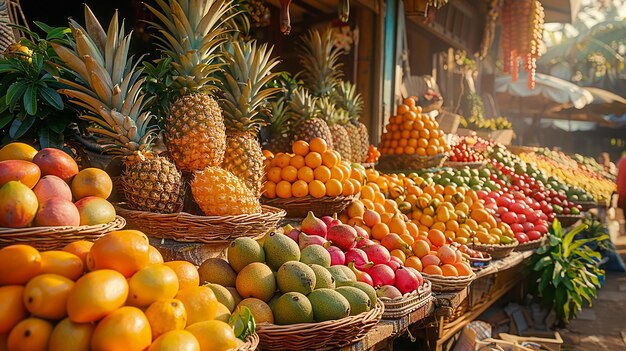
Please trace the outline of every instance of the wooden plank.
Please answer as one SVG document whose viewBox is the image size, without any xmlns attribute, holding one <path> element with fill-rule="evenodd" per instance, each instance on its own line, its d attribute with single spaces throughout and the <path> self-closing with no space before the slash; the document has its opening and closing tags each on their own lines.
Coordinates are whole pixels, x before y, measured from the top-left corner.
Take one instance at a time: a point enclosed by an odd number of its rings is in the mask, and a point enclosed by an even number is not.
<svg viewBox="0 0 626 351">
<path fill-rule="evenodd" d="M 150 244 L 159 250 L 165 261 L 180 260 L 188 261 L 198 266 L 206 259 L 216 257 L 225 258 L 225 250 L 229 243 L 212 244 L 177 242 L 172 240 L 149 237 Z"/>
</svg>

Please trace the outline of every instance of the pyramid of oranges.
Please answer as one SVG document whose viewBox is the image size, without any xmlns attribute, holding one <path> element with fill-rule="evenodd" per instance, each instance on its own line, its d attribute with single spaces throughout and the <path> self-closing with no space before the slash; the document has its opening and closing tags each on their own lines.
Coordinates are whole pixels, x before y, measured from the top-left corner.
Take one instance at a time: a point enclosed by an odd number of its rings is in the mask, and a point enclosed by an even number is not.
<svg viewBox="0 0 626 351">
<path fill-rule="evenodd" d="M 447 153 L 450 149 L 443 137 L 444 135 L 443 131 L 439 129 L 439 124 L 434 118 L 427 114 L 421 114 L 421 106 L 416 106 L 414 98 L 406 98 L 403 104 L 399 105 L 397 109 L 397 115 L 391 117 L 381 137 L 381 141 L 379 148 L 382 154 L 389 155 L 406 155 L 433 156 L 439 154 Z"/>
<path fill-rule="evenodd" d="M 263 195 L 267 198 L 286 198 L 311 196 L 315 198 L 321 198 L 325 196 L 349 196 L 359 193 L 361 187 L 358 178 L 348 162 L 342 161 L 340 154 L 336 151 L 328 148 L 326 141 L 320 138 L 313 138 L 310 143 L 301 140 L 293 143 L 292 149 L 293 153 L 280 153 L 274 154 L 264 149 L 266 175 L 263 188 Z"/>
</svg>

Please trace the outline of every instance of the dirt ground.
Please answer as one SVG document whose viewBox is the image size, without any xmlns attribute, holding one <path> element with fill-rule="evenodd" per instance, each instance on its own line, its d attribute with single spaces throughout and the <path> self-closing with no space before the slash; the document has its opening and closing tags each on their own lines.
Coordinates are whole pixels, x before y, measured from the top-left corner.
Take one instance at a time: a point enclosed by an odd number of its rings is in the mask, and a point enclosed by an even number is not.
<svg viewBox="0 0 626 351">
<path fill-rule="evenodd" d="M 565 343 L 562 351 L 577 351 L 626 350 L 626 273 L 607 272 L 606 285 L 599 291 L 598 296 L 592 307 L 584 309 L 577 319 L 571 322 L 568 328 L 560 331 Z M 620 210 L 615 213 L 608 212 L 608 223 L 612 238 L 622 259 L 626 260 L 626 233 L 624 233 L 624 217 Z"/>
</svg>

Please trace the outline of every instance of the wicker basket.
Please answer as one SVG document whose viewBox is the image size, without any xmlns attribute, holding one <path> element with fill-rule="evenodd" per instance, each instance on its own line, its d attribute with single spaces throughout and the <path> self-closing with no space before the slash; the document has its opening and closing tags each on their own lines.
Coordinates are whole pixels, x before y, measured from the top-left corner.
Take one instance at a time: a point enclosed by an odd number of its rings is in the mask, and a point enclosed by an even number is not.
<svg viewBox="0 0 626 351">
<path fill-rule="evenodd" d="M 125 219 L 117 215 L 115 220 L 106 224 L 87 226 L 40 227 L 20 228 L 0 228 L 0 247 L 3 247 L 15 244 L 25 244 L 30 245 L 39 250 L 49 250 L 60 249 L 72 242 L 79 240 L 93 241 L 110 232 L 124 228 L 126 224 Z"/>
<path fill-rule="evenodd" d="M 265 323 L 261 323 L 257 325 L 257 333 L 259 334 L 261 350 L 330 350 L 346 346 L 354 343 L 364 338 L 371 328 L 375 326 L 381 320 L 384 310 L 384 304 L 379 299 L 376 307 L 369 311 L 355 316 L 351 316 L 337 320 L 328 321 L 319 323 L 305 323 L 289 325 L 277 325 Z"/>
<path fill-rule="evenodd" d="M 464 276 L 454 277 L 450 276 L 434 275 L 423 273 L 422 274 L 425 278 L 431 282 L 433 292 L 455 292 L 460 291 L 464 289 L 471 284 L 471 283 L 476 277 L 475 272 L 468 276 Z"/>
<path fill-rule="evenodd" d="M 520 243 L 516 239 L 512 243 L 505 245 L 495 245 L 473 244 L 472 243 L 471 248 L 475 250 L 485 252 L 489 254 L 493 259 L 501 259 L 506 257 L 510 255 Z"/>
<path fill-rule="evenodd" d="M 270 199 L 265 197 L 261 197 L 261 201 L 263 204 L 286 210 L 286 216 L 290 218 L 305 218 L 310 210 L 318 217 L 321 217 L 327 215 L 332 215 L 335 213 L 340 213 L 351 203 L 358 198 L 358 193 L 357 195 L 347 196 L 334 196 L 336 197 L 325 196 L 321 198 L 315 198 L 309 195 L 298 198 L 294 197 L 285 199 L 277 198 Z"/>
<path fill-rule="evenodd" d="M 169 214 L 156 213 L 144 211 L 130 210 L 119 204 L 115 207 L 119 214 L 125 218 L 128 224 L 128 228 L 141 230 L 149 236 L 159 238 L 170 239 L 180 242 L 209 243 L 224 243 L 239 237 L 260 237 L 277 226 L 280 221 L 284 218 L 285 214 L 284 210 L 268 206 L 262 206 L 262 213 L 246 215 L 220 216 L 202 216 L 194 215 L 184 212 Z"/>
<path fill-rule="evenodd" d="M 489 265 L 493 258 L 492 258 L 490 254 L 486 253 L 483 255 L 487 257 L 479 258 L 474 258 L 470 257 L 470 265 L 474 271 L 477 271 L 485 268 Z"/>
<path fill-rule="evenodd" d="M 243 345 L 236 349 L 236 351 L 252 351 L 256 350 L 259 344 L 259 337 L 257 333 L 254 333 L 254 334 L 248 337 Z"/>
<path fill-rule="evenodd" d="M 596 202 L 594 201 L 583 201 L 579 202 L 575 202 L 574 201 L 575 205 L 579 205 L 582 207 L 582 211 L 588 211 L 597 207 L 598 206 Z"/>
<path fill-rule="evenodd" d="M 414 292 L 405 294 L 403 297 L 397 299 L 381 298 L 381 299 L 384 304 L 384 312 L 382 318 L 385 319 L 397 319 L 409 314 L 427 304 L 432 297 L 432 285 L 429 281 L 425 280 L 423 284 Z"/>
<path fill-rule="evenodd" d="M 458 169 L 468 168 L 473 169 L 479 169 L 486 165 L 487 161 L 475 162 L 457 162 L 445 161 L 443 165 L 444 167 L 448 167 Z"/>
<path fill-rule="evenodd" d="M 415 170 L 441 167 L 447 158 L 447 154 L 438 154 L 431 156 L 405 155 L 382 155 L 379 160 L 378 169 L 387 171 L 410 170 Z"/>
<path fill-rule="evenodd" d="M 558 219 L 561 224 L 562 227 L 565 228 L 573 226 L 576 223 L 584 217 L 581 215 L 556 215 L 556 219 Z"/>
<path fill-rule="evenodd" d="M 546 236 L 544 235 L 539 239 L 520 244 L 515 248 L 515 251 L 524 251 L 533 250 L 543 246 L 546 240 Z"/>
</svg>

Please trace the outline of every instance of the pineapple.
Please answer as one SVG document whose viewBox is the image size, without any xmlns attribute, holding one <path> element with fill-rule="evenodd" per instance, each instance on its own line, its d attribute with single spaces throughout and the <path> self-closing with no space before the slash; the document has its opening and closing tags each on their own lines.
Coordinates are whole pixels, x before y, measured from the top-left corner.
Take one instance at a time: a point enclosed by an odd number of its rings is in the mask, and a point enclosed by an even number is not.
<svg viewBox="0 0 626 351">
<path fill-rule="evenodd" d="M 332 138 L 334 149 L 340 154 L 342 159 L 348 161 L 352 159 L 352 149 L 349 135 L 343 125 L 347 123 L 347 119 L 348 115 L 346 111 L 338 107 L 331 101 L 330 97 L 321 97 L 317 102 L 321 119 L 322 119 L 328 122 L 329 128 Z"/>
<path fill-rule="evenodd" d="M 0 0 L 0 53 L 5 51 L 15 40 L 13 29 L 8 25 L 11 24 L 8 11 L 8 6 L 7 0 Z"/>
<path fill-rule="evenodd" d="M 323 138 L 327 143 L 329 148 L 333 148 L 333 144 L 332 135 L 326 122 L 322 119 L 318 117 L 319 112 L 318 107 L 317 98 L 312 97 L 308 91 L 304 88 L 299 88 L 295 90 L 289 103 L 290 112 L 294 120 L 298 121 L 293 128 L 293 137 L 292 141 L 303 140 L 308 142 L 315 137 Z"/>
<path fill-rule="evenodd" d="M 170 58 L 175 72 L 173 85 L 180 95 L 171 105 L 169 115 L 166 120 L 166 142 L 170 155 L 180 169 L 184 171 L 200 170 L 210 166 L 218 166 L 223 162 L 226 145 L 225 126 L 221 110 L 217 102 L 207 93 L 215 90 L 213 74 L 220 69 L 218 46 L 227 40 L 225 23 L 232 17 L 227 14 L 231 4 L 231 0 L 169 0 L 169 4 L 162 0 L 156 0 L 161 10 L 145 5 L 163 24 L 153 23 L 154 28 L 164 36 L 155 38 L 160 41 L 161 50 Z"/>
<path fill-rule="evenodd" d="M 359 115 L 363 106 L 363 101 L 360 94 L 356 94 L 356 90 L 354 85 L 348 82 L 341 82 L 335 91 L 335 98 L 338 106 L 345 110 L 348 114 L 349 122 L 344 127 L 347 131 L 350 138 L 352 154 L 351 162 L 362 162 L 366 159 L 369 146 L 369 135 L 366 126 L 359 121 Z"/>
<path fill-rule="evenodd" d="M 270 135 L 268 140 L 264 143 L 263 148 L 275 153 L 282 152 L 290 152 L 291 146 L 291 131 L 290 120 L 292 116 L 289 105 L 284 97 L 282 97 L 270 103 L 269 116 L 270 123 L 269 128 Z"/>
<path fill-rule="evenodd" d="M 135 69 L 136 66 L 128 56 L 131 34 L 124 36 L 123 28 L 119 26 L 117 12 L 113 17 L 106 33 L 89 8 L 85 5 L 85 29 L 71 19 L 70 25 L 75 43 L 71 49 L 52 42 L 51 45 L 63 62 L 63 66 L 74 74 L 81 83 L 58 78 L 69 87 L 59 91 L 71 98 L 76 105 L 87 110 L 81 117 L 94 124 L 88 130 L 100 138 L 100 143 L 104 145 L 107 153 L 124 157 L 124 168 L 120 177 L 122 189 L 129 206 L 133 209 L 166 213 L 179 212 L 182 208 L 184 188 L 181 174 L 170 160 L 157 154 L 153 146 L 158 129 L 150 124 L 153 117 L 145 108 L 152 100 L 140 91 L 145 79 L 140 79 L 141 72 Z"/>
<path fill-rule="evenodd" d="M 258 199 L 239 178 L 222 168 L 210 166 L 203 170 L 195 173 L 191 186 L 193 196 L 200 208 L 206 215 L 217 216 L 260 213 L 262 210 Z"/>
<path fill-rule="evenodd" d="M 328 28 L 321 34 L 316 30 L 312 30 L 302 37 L 303 41 L 300 46 L 301 50 L 299 58 L 304 70 L 302 75 L 305 85 L 315 97 L 330 96 L 342 75 L 341 69 L 342 64 L 339 62 L 341 51 L 342 50 L 334 45 L 332 28 Z"/>
<path fill-rule="evenodd" d="M 253 41 L 247 42 L 235 41 L 225 45 L 224 56 L 225 65 L 221 87 L 224 96 L 219 100 L 223 107 L 227 134 L 226 154 L 222 167 L 242 179 L 255 196 L 260 197 L 263 177 L 263 163 L 264 157 L 257 137 L 260 127 L 267 124 L 259 113 L 265 101 L 281 90 L 277 88 L 265 87 L 277 74 L 270 71 L 277 65 L 279 61 L 270 58 L 272 50 L 265 44 L 259 46 Z"/>
</svg>

